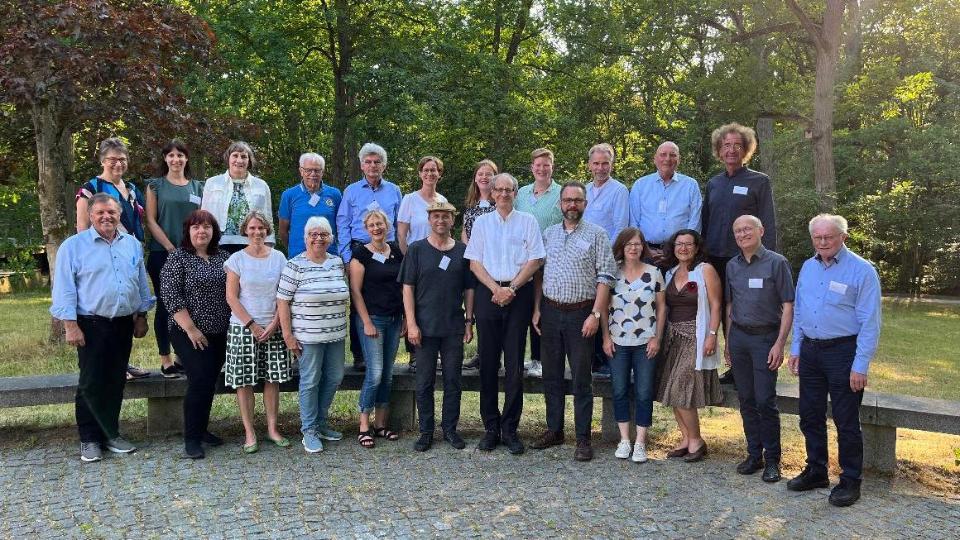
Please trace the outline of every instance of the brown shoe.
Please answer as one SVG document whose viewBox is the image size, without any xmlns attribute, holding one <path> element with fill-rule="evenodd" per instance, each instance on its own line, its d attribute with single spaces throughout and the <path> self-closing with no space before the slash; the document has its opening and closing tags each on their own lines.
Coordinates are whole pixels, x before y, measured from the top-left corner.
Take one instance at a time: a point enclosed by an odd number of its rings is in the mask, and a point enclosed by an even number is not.
<svg viewBox="0 0 960 540">
<path fill-rule="evenodd" d="M 685 462 L 690 463 L 702 461 L 708 452 L 707 446 L 705 442 L 703 444 L 697 451 L 689 453 L 688 455 L 683 458 Z"/>
<path fill-rule="evenodd" d="M 531 444 L 531 448 L 539 450 L 545 449 L 554 446 L 562 445 L 564 441 L 564 437 L 562 432 L 558 432 L 547 430 L 536 441 Z"/>
<path fill-rule="evenodd" d="M 676 448 L 670 451 L 666 454 L 668 458 L 678 458 L 686 456 L 689 452 L 687 448 Z"/>
<path fill-rule="evenodd" d="M 593 451 L 590 440 L 584 439 L 578 440 L 574 454 L 574 460 L 583 462 L 593 460 Z"/>
</svg>

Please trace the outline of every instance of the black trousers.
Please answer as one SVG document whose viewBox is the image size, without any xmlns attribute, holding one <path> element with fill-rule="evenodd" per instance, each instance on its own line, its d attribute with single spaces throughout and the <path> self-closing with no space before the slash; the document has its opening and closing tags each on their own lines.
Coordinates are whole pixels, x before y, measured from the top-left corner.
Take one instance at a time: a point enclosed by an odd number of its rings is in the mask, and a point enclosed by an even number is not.
<svg viewBox="0 0 960 540">
<path fill-rule="evenodd" d="M 720 307 L 721 319 L 721 324 L 725 324 L 726 305 L 728 300 L 725 295 L 725 274 L 727 262 L 732 258 L 730 257 L 722 257 L 708 256 L 708 262 L 714 267 L 718 274 L 720 280 L 721 290 L 721 303 Z"/>
<path fill-rule="evenodd" d="M 779 411 L 777 405 L 776 387 L 778 372 L 770 370 L 767 364 L 768 355 L 778 335 L 778 331 L 757 335 L 748 334 L 733 324 L 729 332 L 729 344 L 733 374 L 736 381 L 741 416 L 749 455 L 757 459 L 763 458 L 766 462 L 779 462 L 781 457 L 781 435 Z"/>
<path fill-rule="evenodd" d="M 416 374 L 416 396 L 420 433 L 432 433 L 435 428 L 435 406 L 434 399 L 437 358 L 439 354 L 442 367 L 443 387 L 443 396 L 441 416 L 441 427 L 445 433 L 456 431 L 459 419 L 462 389 L 461 384 L 461 374 L 464 353 L 463 334 L 441 337 L 422 336 L 420 346 L 416 347 L 415 354 L 418 367 Z"/>
<path fill-rule="evenodd" d="M 111 321 L 80 316 L 77 322 L 84 335 L 85 346 L 78 348 L 79 379 L 75 400 L 75 415 L 81 442 L 102 442 L 119 436 L 119 418 L 126 379 L 126 369 L 132 347 L 133 331 L 133 316 L 117 318 Z"/>
<path fill-rule="evenodd" d="M 217 382 L 220 377 L 220 373 L 225 361 L 226 347 L 226 334 L 205 334 L 209 345 L 203 350 L 195 349 L 186 333 L 175 326 L 170 333 L 172 345 L 180 358 L 187 376 L 188 386 L 184 401 L 184 440 L 200 441 L 208 429 L 209 419 Z"/>
<path fill-rule="evenodd" d="M 595 337 L 586 338 L 582 337 L 582 327 L 587 317 L 591 315 L 592 307 L 587 307 L 571 311 L 563 311 L 542 301 L 540 326 L 542 330 L 541 353 L 547 428 L 552 431 L 563 433 L 565 400 L 564 376 L 567 360 L 570 364 L 574 402 L 574 421 L 577 440 L 589 440 L 591 435 L 591 425 L 593 409 L 592 376 L 592 365 Z"/>
<path fill-rule="evenodd" d="M 507 305 L 502 307 L 493 303 L 491 291 L 482 285 L 476 289 L 474 311 L 477 325 L 480 356 L 479 370 L 481 383 L 480 400 L 481 417 L 487 432 L 510 435 L 515 434 L 522 411 L 523 399 L 522 377 L 525 334 L 532 318 L 533 302 L 533 285 L 531 281 L 518 289 L 515 298 Z M 502 414 L 498 406 L 499 382 L 499 371 L 502 356 L 505 373 L 504 380 L 504 402 Z"/>
<path fill-rule="evenodd" d="M 150 251 L 147 260 L 146 269 L 151 279 L 154 293 L 156 297 L 156 305 L 153 328 L 157 343 L 159 355 L 164 356 L 169 355 L 171 350 L 169 337 L 168 326 L 169 314 L 164 304 L 160 294 L 161 281 L 160 280 L 160 275 L 162 268 L 168 257 L 168 251 Z"/>
</svg>

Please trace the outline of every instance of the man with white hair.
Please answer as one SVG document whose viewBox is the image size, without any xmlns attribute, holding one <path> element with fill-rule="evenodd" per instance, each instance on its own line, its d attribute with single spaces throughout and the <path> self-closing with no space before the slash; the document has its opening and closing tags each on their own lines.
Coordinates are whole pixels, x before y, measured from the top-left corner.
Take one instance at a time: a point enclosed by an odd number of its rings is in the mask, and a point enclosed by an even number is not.
<svg viewBox="0 0 960 540">
<path fill-rule="evenodd" d="M 315 216 L 324 217 L 332 225 L 334 238 L 336 238 L 336 216 L 342 197 L 340 190 L 323 182 L 322 178 L 325 167 L 325 159 L 317 153 L 309 152 L 301 155 L 299 161 L 299 172 L 302 182 L 282 192 L 279 209 L 279 239 L 287 248 L 287 258 L 291 259 L 306 250 L 302 236 L 298 233 L 291 237 L 290 230 L 301 231 L 309 218 Z M 337 254 L 337 244 L 334 240 L 327 249 L 330 254 Z"/>
<path fill-rule="evenodd" d="M 877 349 L 881 322 L 881 291 L 878 273 L 871 263 L 845 247 L 848 228 L 846 219 L 839 215 L 821 214 L 809 221 L 809 230 L 816 254 L 803 264 L 798 278 L 789 368 L 799 379 L 799 404 L 800 428 L 805 437 L 807 458 L 805 469 L 787 484 L 789 490 L 802 491 L 829 486 L 826 412 L 828 395 L 837 432 L 840 466 L 842 470 L 838 485 L 831 491 L 829 502 L 835 506 L 850 506 L 859 499 L 863 464 L 863 442 L 859 413 L 870 363 Z"/>
<path fill-rule="evenodd" d="M 344 190 L 342 200 L 337 213 L 336 226 L 339 254 L 345 266 L 352 258 L 352 253 L 354 249 L 370 241 L 370 237 L 364 225 L 363 218 L 368 211 L 376 209 L 382 210 L 391 222 L 386 240 L 394 242 L 399 207 L 403 196 L 397 185 L 385 179 L 383 175 L 387 165 L 387 152 L 379 145 L 368 142 L 362 146 L 358 154 L 363 178 L 347 186 Z M 350 315 L 350 331 L 351 351 L 354 361 L 354 368 L 363 371 L 365 367 L 354 315 L 355 311 L 351 302 Z"/>
<path fill-rule="evenodd" d="M 612 146 L 606 143 L 600 143 L 592 146 L 588 153 L 588 165 L 593 180 L 586 185 L 586 194 L 587 204 L 583 214 L 583 221 L 601 226 L 606 231 L 610 244 L 614 241 L 621 230 L 629 226 L 629 190 L 619 181 L 611 176 L 615 155 Z"/>
<path fill-rule="evenodd" d="M 659 265 L 663 258 L 662 246 L 679 229 L 701 230 L 701 222 L 702 198 L 699 186 L 696 180 L 677 171 L 680 161 L 679 147 L 673 142 L 667 140 L 658 147 L 654 156 L 656 171 L 638 179 L 631 188 L 629 199 L 630 215 L 630 224 L 641 230 L 647 242 L 654 263 Z"/>
</svg>

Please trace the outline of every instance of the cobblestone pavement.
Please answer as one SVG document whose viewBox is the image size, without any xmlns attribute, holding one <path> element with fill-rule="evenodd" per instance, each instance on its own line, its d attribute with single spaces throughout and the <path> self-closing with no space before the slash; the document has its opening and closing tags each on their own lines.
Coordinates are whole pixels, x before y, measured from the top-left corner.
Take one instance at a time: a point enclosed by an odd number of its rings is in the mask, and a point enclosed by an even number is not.
<svg viewBox="0 0 960 540">
<path fill-rule="evenodd" d="M 918 492 L 904 481 L 866 480 L 863 500 L 852 508 L 836 509 L 827 504 L 828 489 L 804 493 L 787 492 L 784 482 L 767 486 L 758 476 L 737 476 L 732 461 L 713 458 L 696 465 L 666 459 L 655 451 L 650 462 L 640 465 L 614 459 L 611 445 L 597 446 L 598 458 L 587 464 L 573 462 L 571 445 L 511 457 L 502 446 L 492 453 L 475 451 L 476 436 L 468 438 L 468 450 L 456 451 L 438 439 L 430 453 L 413 453 L 411 433 L 396 444 L 378 439 L 375 450 L 362 450 L 351 437 L 330 445 L 319 455 L 305 455 L 297 441 L 288 450 L 262 444 L 259 454 L 243 455 L 235 437 L 200 461 L 179 459 L 180 442 L 174 438 L 140 441 L 140 451 L 128 456 L 105 455 L 104 462 L 83 465 L 77 458 L 77 445 L 71 442 L 41 442 L 33 449 L 0 449 L 0 535 L 4 538 L 161 538 L 184 537 L 225 538 L 276 538 L 300 536 L 325 538 L 516 537 L 612 538 L 617 537 L 791 537 L 960 538 L 960 497 L 944 498 Z"/>
</svg>

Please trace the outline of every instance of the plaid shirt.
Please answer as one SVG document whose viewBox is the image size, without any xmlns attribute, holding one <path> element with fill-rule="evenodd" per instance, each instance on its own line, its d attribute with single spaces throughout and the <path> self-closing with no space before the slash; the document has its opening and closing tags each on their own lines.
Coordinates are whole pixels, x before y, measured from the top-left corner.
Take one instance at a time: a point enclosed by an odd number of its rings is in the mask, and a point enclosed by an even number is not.
<svg viewBox="0 0 960 540">
<path fill-rule="evenodd" d="M 572 232 L 567 233 L 562 222 L 547 228 L 543 235 L 546 254 L 543 282 L 543 293 L 548 299 L 562 303 L 576 303 L 595 298 L 597 284 L 605 284 L 612 287 L 615 282 L 616 266 L 605 230 L 597 225 L 581 221 Z"/>
</svg>

